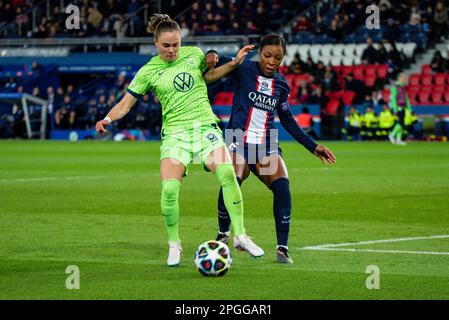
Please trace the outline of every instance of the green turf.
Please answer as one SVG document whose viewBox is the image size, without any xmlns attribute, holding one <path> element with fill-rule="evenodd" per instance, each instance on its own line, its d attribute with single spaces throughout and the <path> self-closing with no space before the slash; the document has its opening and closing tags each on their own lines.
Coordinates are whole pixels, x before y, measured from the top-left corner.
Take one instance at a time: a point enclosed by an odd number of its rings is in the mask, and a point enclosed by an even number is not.
<svg viewBox="0 0 449 320">
<path fill-rule="evenodd" d="M 290 173 L 293 202 L 290 248 L 295 264 L 289 266 L 277 264 L 274 255 L 275 239 L 271 192 L 252 176 L 242 187 L 245 203 L 245 221 L 248 232 L 267 254 L 261 259 L 252 259 L 244 253 L 235 253 L 232 269 L 222 278 L 204 278 L 195 269 L 193 262 L 194 251 L 201 242 L 214 238 L 216 234 L 216 203 L 218 183 L 214 175 L 203 171 L 199 165 L 194 166 L 182 184 L 180 229 L 184 250 L 182 265 L 176 269 L 165 266 L 167 252 L 166 233 L 160 211 L 159 144 L 135 142 L 50 142 L 2 141 L 0 148 L 0 299 L 449 299 L 449 255 L 415 254 L 401 251 L 449 252 L 449 238 L 366 244 L 343 248 L 395 251 L 399 252 L 332 251 L 303 250 L 305 246 L 449 234 L 449 145 L 445 143 L 413 143 L 403 148 L 385 143 L 327 143 L 335 152 L 338 163 L 333 167 L 325 167 L 296 143 L 283 143 L 284 156 Z M 71 264 L 80 268 L 80 290 L 65 289 L 66 268 Z M 369 290 L 365 287 L 366 269 L 371 264 L 380 268 L 380 290 Z"/>
</svg>

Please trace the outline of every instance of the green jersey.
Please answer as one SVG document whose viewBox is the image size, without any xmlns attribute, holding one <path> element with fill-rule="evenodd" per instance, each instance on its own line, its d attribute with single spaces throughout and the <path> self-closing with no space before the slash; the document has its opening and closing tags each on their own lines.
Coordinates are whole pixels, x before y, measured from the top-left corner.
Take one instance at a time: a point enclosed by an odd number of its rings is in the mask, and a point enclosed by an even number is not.
<svg viewBox="0 0 449 320">
<path fill-rule="evenodd" d="M 147 64 L 141 67 L 128 87 L 128 92 L 134 96 L 139 97 L 145 94 L 149 91 L 153 91 L 162 104 L 162 121 L 164 133 L 172 133 L 192 129 L 193 126 L 207 124 L 216 123 L 218 120 L 212 111 L 208 97 L 207 87 L 203 77 L 203 73 L 207 68 L 204 52 L 199 48 L 195 47 L 180 47 L 179 56 L 174 62 L 167 62 L 163 60 L 158 56 L 153 57 Z"/>
</svg>

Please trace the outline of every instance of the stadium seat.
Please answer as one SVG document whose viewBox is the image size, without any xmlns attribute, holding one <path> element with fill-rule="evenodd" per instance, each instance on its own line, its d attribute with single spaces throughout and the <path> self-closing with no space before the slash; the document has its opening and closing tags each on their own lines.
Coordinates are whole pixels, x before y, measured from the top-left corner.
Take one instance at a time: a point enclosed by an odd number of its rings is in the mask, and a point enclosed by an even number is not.
<svg viewBox="0 0 449 320">
<path fill-rule="evenodd" d="M 360 56 L 361 57 L 363 53 L 364 50 L 366 49 L 367 45 L 368 44 L 364 43 L 362 44 L 358 44 L 355 48 L 355 50 L 356 56 Z"/>
<path fill-rule="evenodd" d="M 342 68 L 342 72 L 341 70 L 342 77 L 346 77 L 349 73 L 353 73 L 354 66 L 350 65 L 352 66 L 343 66 Z"/>
<path fill-rule="evenodd" d="M 377 75 L 380 79 L 386 79 L 388 75 L 388 69 L 389 69 L 388 65 L 385 64 L 383 65 L 378 66 L 376 71 Z"/>
<path fill-rule="evenodd" d="M 435 92 L 444 92 L 445 90 L 445 86 L 443 85 L 434 85 L 432 91 Z"/>
<path fill-rule="evenodd" d="M 354 44 L 346 44 L 343 50 L 343 54 L 346 56 L 353 56 L 355 52 L 355 49 L 356 45 Z"/>
<path fill-rule="evenodd" d="M 413 58 L 415 50 L 417 46 L 416 43 L 412 42 L 407 42 L 409 43 L 405 43 L 402 49 L 402 51 L 407 58 Z"/>
<path fill-rule="evenodd" d="M 420 91 L 420 85 L 409 85 L 407 88 L 407 92 L 414 92 L 416 93 Z"/>
<path fill-rule="evenodd" d="M 360 65 L 362 62 L 361 56 L 355 56 L 354 58 L 354 62 L 352 62 L 356 65 Z"/>
<path fill-rule="evenodd" d="M 332 50 L 333 44 L 325 44 L 321 46 L 321 51 L 320 49 L 321 55 L 322 56 L 329 56 L 329 57 L 331 56 L 331 52 Z M 338 56 L 340 55 L 335 55 L 335 54 L 333 55 Z"/>
<path fill-rule="evenodd" d="M 343 56 L 343 52 L 345 47 L 345 45 L 341 44 L 336 44 L 332 46 L 332 55 L 335 56 Z"/>
<path fill-rule="evenodd" d="M 321 45 L 317 44 L 313 45 L 312 45 L 309 50 L 310 54 L 310 55 L 313 59 L 313 57 L 318 57 L 321 49 Z"/>
<path fill-rule="evenodd" d="M 356 65 L 358 66 L 354 66 L 353 71 L 354 78 L 357 79 L 363 80 L 364 74 L 364 66 L 362 65 Z"/>
<path fill-rule="evenodd" d="M 384 89 L 381 91 L 382 99 L 385 101 L 383 102 L 389 103 L 390 97 L 390 90 L 388 89 Z"/>
<path fill-rule="evenodd" d="M 421 87 L 420 85 L 420 90 L 418 91 L 422 92 L 426 92 L 430 93 L 432 90 L 433 86 L 431 85 L 422 85 Z"/>
<path fill-rule="evenodd" d="M 435 104 L 442 104 L 443 102 L 443 93 L 441 92 L 432 92 L 431 95 L 432 102 Z"/>
<path fill-rule="evenodd" d="M 352 66 L 354 63 L 354 58 L 351 56 L 344 56 L 342 59 L 342 65 L 347 66 Z"/>
<path fill-rule="evenodd" d="M 423 74 L 422 76 L 421 74 L 420 81 L 423 86 L 424 85 L 432 85 L 432 75 L 428 74 Z"/>
<path fill-rule="evenodd" d="M 306 60 L 307 59 L 309 55 L 309 51 L 310 45 L 306 44 L 302 44 L 301 46 L 300 44 L 298 51 L 300 55 L 300 57 L 304 60 Z"/>
<path fill-rule="evenodd" d="M 428 64 L 424 64 L 423 66 L 422 64 L 421 70 L 421 74 L 425 75 L 426 74 L 430 74 L 432 73 L 432 69 L 430 65 Z"/>
<path fill-rule="evenodd" d="M 214 105 L 221 106 L 231 106 L 232 104 L 233 97 L 233 93 L 231 92 L 220 92 L 215 96 Z"/>
<path fill-rule="evenodd" d="M 447 74 L 443 73 L 439 73 L 434 75 L 434 84 L 437 85 L 444 85 L 446 84 L 446 80 Z"/>
<path fill-rule="evenodd" d="M 417 100 L 416 100 L 418 92 L 411 92 L 409 93 L 408 94 L 410 103 L 413 105 L 414 105 L 418 104 Z"/>
<path fill-rule="evenodd" d="M 365 76 L 365 77 L 364 81 L 366 86 L 369 87 L 374 87 L 375 83 L 376 83 L 376 79 L 377 79 L 375 75 L 371 75 L 373 76 Z"/>
<path fill-rule="evenodd" d="M 423 104 L 430 104 L 430 92 L 426 92 L 420 91 L 418 94 L 418 98 L 420 103 Z"/>
<path fill-rule="evenodd" d="M 296 44 L 292 44 L 287 46 L 287 50 L 286 50 L 287 55 L 292 56 L 294 56 L 299 50 L 300 45 Z"/>
<path fill-rule="evenodd" d="M 333 66 L 338 66 L 342 64 L 342 60 L 341 57 L 332 57 L 330 61 L 330 64 Z"/>
<path fill-rule="evenodd" d="M 444 99 L 448 104 L 449 102 L 449 91 L 445 91 L 447 92 L 444 92 Z"/>
<path fill-rule="evenodd" d="M 331 63 L 331 59 L 333 59 L 336 57 L 326 56 L 321 56 L 320 55 L 319 60 L 322 61 L 325 66 L 332 65 L 334 65 Z"/>
<path fill-rule="evenodd" d="M 365 69 L 365 75 L 368 76 L 375 76 L 376 74 L 376 69 L 377 69 L 376 65 L 368 65 Z"/>
<path fill-rule="evenodd" d="M 294 83 L 295 77 L 295 75 L 293 74 L 286 74 L 285 77 L 290 88 L 291 87 L 292 87 Z"/>
<path fill-rule="evenodd" d="M 338 109 L 340 105 L 340 101 L 337 99 L 331 99 L 326 105 L 326 110 L 329 115 L 331 115 L 336 116 L 338 113 Z"/>
<path fill-rule="evenodd" d="M 285 66 L 280 66 L 278 70 L 279 72 L 285 76 L 286 75 L 287 75 L 289 68 L 287 65 L 283 65 Z"/>
<path fill-rule="evenodd" d="M 409 80 L 409 84 L 413 86 L 416 86 L 420 84 L 420 75 L 418 74 L 411 74 Z"/>
<path fill-rule="evenodd" d="M 355 97 L 355 92 L 353 91 L 344 91 L 342 98 L 343 101 L 345 105 L 352 105 L 353 101 Z"/>
</svg>

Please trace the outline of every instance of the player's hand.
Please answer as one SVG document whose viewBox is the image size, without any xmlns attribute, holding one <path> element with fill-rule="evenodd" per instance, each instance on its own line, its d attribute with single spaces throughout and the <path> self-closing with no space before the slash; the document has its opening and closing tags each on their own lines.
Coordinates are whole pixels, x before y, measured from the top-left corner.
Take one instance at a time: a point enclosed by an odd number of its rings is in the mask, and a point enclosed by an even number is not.
<svg viewBox="0 0 449 320">
<path fill-rule="evenodd" d="M 324 146 L 320 145 L 319 145 L 315 148 L 314 155 L 317 156 L 325 165 L 328 164 L 335 164 L 336 162 L 336 158 L 334 155 L 331 150 Z"/>
<path fill-rule="evenodd" d="M 236 67 L 242 64 L 245 58 L 252 49 L 256 46 L 252 45 L 248 45 L 244 47 L 237 53 L 237 54 L 235 58 L 231 63 L 232 67 Z"/>
<path fill-rule="evenodd" d="M 103 134 L 109 131 L 105 128 L 105 127 L 109 125 L 109 122 L 105 120 L 101 120 L 97 122 L 95 128 L 97 133 L 99 134 Z"/>
<path fill-rule="evenodd" d="M 218 63 L 219 59 L 218 54 L 214 52 L 211 52 L 206 55 L 206 63 L 208 67 L 208 69 L 214 69 L 215 65 Z"/>
</svg>

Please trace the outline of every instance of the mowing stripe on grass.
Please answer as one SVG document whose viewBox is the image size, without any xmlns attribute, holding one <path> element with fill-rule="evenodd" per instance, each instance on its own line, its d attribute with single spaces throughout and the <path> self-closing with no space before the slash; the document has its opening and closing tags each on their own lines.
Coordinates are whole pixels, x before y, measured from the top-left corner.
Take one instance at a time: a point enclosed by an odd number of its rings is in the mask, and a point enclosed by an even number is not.
<svg viewBox="0 0 449 320">
<path fill-rule="evenodd" d="M 160 173 L 144 173 L 142 174 L 133 174 L 115 175 L 117 174 L 110 175 L 78 176 L 69 176 L 63 177 L 65 176 L 55 177 L 44 177 L 28 178 L 24 178 L 4 179 L 0 180 L 1 183 L 19 182 L 36 182 L 49 181 L 72 180 L 91 179 L 116 178 L 129 177 L 152 176 L 156 176 Z"/>
</svg>

